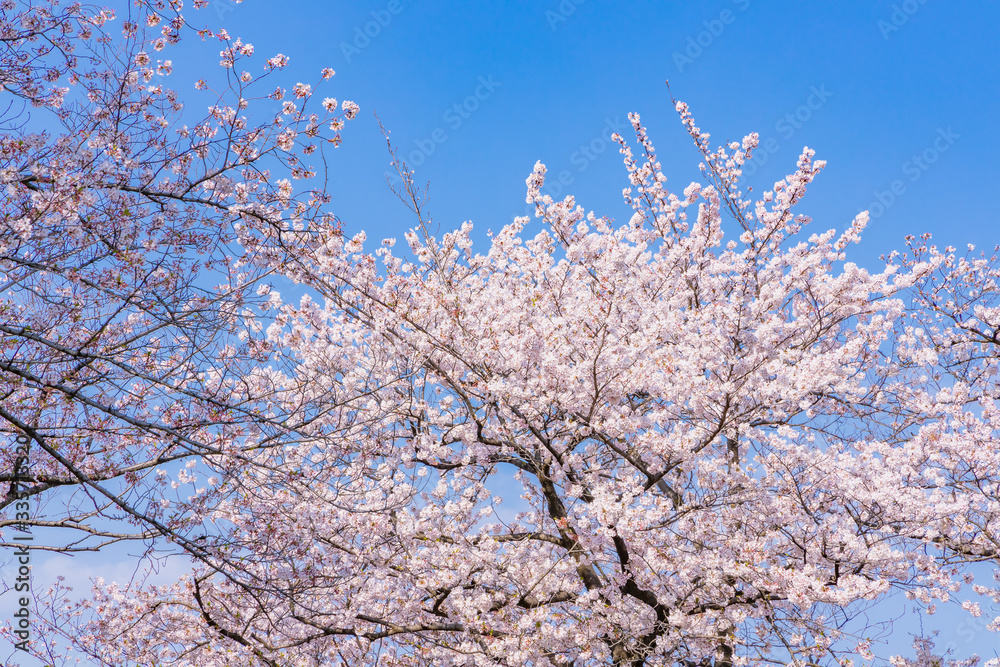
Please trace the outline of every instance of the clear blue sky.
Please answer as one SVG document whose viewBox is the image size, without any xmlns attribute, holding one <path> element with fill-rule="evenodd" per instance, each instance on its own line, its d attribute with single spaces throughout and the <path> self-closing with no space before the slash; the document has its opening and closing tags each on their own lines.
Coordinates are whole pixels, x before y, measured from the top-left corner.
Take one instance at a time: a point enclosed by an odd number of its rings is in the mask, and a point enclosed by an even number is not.
<svg viewBox="0 0 1000 667">
<path fill-rule="evenodd" d="M 415 222 L 384 184 L 389 158 L 372 112 L 378 113 L 404 157 L 410 156 L 419 183 L 430 182 L 430 213 L 444 231 L 472 219 L 480 238 L 525 212 L 525 181 L 537 159 L 570 184 L 562 190 L 599 215 L 628 218 L 620 194 L 626 180 L 619 153 L 606 139 L 613 130 L 629 136 L 627 113 L 639 112 L 648 127 L 674 192 L 696 179 L 698 156 L 669 102 L 666 79 L 676 97 L 690 104 L 699 125 L 719 143 L 759 131 L 762 144 L 750 183 L 760 192 L 791 171 L 804 144 L 829 164 L 800 207 L 820 230 L 845 227 L 860 210 L 873 208 L 873 221 L 854 261 L 873 266 L 880 254 L 902 247 L 903 235 L 931 231 L 941 245 L 973 243 L 989 248 L 1000 242 L 993 192 L 1000 173 L 994 154 L 1000 152 L 1000 34 L 1000 3 L 957 0 L 839 0 L 823 3 L 782 0 L 739 0 L 602 2 L 598 0 L 477 1 L 387 0 L 352 2 L 333 0 L 210 0 L 209 8 L 189 15 L 193 23 L 221 24 L 255 45 L 258 57 L 282 52 L 291 58 L 287 79 L 315 83 L 320 67 L 332 66 L 338 74 L 322 88 L 324 95 L 357 101 L 363 111 L 347 128 L 330 164 L 334 207 L 350 232 L 364 229 L 371 240 L 401 235 Z M 941 642 L 990 654 L 996 637 L 956 616 L 924 625 L 941 628 Z M 79 561 L 74 570 L 113 579 L 128 570 L 124 563 L 99 564 L 97 558 Z M 172 84 L 186 97 L 193 92 L 191 61 L 179 64 Z M 46 559 L 35 572 L 41 580 L 64 568 Z"/>
</svg>

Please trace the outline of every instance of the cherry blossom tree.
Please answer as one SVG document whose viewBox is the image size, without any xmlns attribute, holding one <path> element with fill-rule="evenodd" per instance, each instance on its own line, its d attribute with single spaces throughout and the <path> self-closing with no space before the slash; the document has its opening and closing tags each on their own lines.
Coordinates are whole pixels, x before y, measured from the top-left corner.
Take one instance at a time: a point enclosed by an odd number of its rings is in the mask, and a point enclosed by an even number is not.
<svg viewBox="0 0 1000 667">
<path fill-rule="evenodd" d="M 344 235 L 322 186 L 295 187 L 318 181 L 308 163 L 358 109 L 327 100 L 313 114 L 312 88 L 298 83 L 278 116 L 255 126 L 247 109 L 261 78 L 276 78 L 286 59 L 270 58 L 264 77 L 243 73 L 253 49 L 221 31 L 199 33 L 221 43 L 224 86 L 206 119 L 185 128 L 180 99 L 160 82 L 171 66 L 157 55 L 193 29 L 173 5 L 143 2 L 120 24 L 107 12 L 50 4 L 17 9 L 8 1 L 3 58 L 7 93 L 49 114 L 47 128 L 23 114 L 11 116 L 4 134 L 2 429 L 31 438 L 30 461 L 5 450 L 3 482 L 51 501 L 33 522 L 72 536 L 50 549 L 98 548 L 123 539 L 183 553 L 193 571 L 165 587 L 96 582 L 89 597 L 73 603 L 59 586 L 38 602 L 48 629 L 32 649 L 52 661 L 83 653 L 102 665 L 668 665 L 863 664 L 877 648 L 867 609 L 899 592 L 925 609 L 955 601 L 976 617 L 1000 604 L 1000 459 L 997 381 L 1000 261 L 913 238 L 876 273 L 846 259 L 868 221 L 862 213 L 843 232 L 815 231 L 795 208 L 825 164 L 804 149 L 794 172 L 755 199 L 743 192 L 741 168 L 756 146 L 756 134 L 715 149 L 682 102 L 676 110 L 702 156 L 704 181 L 673 194 L 638 114 L 630 116 L 636 140 L 616 136 L 624 162 L 631 218 L 622 224 L 543 194 L 545 167 L 538 163 L 526 183 L 535 218 L 518 218 L 491 236 L 485 253 L 474 251 L 472 224 L 435 236 L 407 165 L 395 162 L 415 224 L 401 253 L 390 239 L 367 251 L 365 234 Z M 929 638 L 917 638 L 913 657 L 892 657 L 894 666 L 942 664 Z"/>
<path fill-rule="evenodd" d="M 358 112 L 353 102 L 315 99 L 310 85 L 297 83 L 290 92 L 274 84 L 288 60 L 280 54 L 251 69 L 253 48 L 224 32 L 190 28 L 176 2 L 137 3 L 118 18 L 113 11 L 55 2 L 0 3 L 0 66 L 4 108 L 0 138 L 0 185 L 3 189 L 0 247 L 3 292 L 0 296 L 0 421 L 6 442 L 0 446 L 0 481 L 4 486 L 0 529 L 16 523 L 10 505 L 19 494 L 50 505 L 31 525 L 57 529 L 58 540 L 41 548 L 70 552 L 97 549 L 122 540 L 147 542 L 164 536 L 200 559 L 206 552 L 187 538 L 185 518 L 161 512 L 162 492 L 150 481 L 158 466 L 211 454 L 216 465 L 240 461 L 244 447 L 264 447 L 295 426 L 296 415 L 268 412 L 273 388 L 254 386 L 253 370 L 269 355 L 264 337 L 241 335 L 242 323 L 264 298 L 254 292 L 293 247 L 304 247 L 315 228 L 336 228 L 336 220 L 323 209 L 328 196 L 309 160 L 320 161 L 327 146 L 339 144 L 342 124 Z M 209 115 L 193 116 L 166 83 L 173 66 L 165 56 L 186 34 L 219 43 L 221 75 L 196 82 Z M 262 118 L 248 110 L 252 102 L 280 105 L 280 112 Z M 28 438 L 30 455 L 17 454 L 13 436 Z M 255 435 L 252 444 L 241 441 L 249 428 Z M 334 71 L 324 69 L 315 79 L 329 79 Z"/>
</svg>

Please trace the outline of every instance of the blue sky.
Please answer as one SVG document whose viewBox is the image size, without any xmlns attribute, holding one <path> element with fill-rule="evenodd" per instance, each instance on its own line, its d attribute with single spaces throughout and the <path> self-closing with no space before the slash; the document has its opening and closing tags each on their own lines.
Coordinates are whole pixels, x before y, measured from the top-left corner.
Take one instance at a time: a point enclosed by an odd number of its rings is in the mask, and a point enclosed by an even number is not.
<svg viewBox="0 0 1000 667">
<path fill-rule="evenodd" d="M 712 133 L 714 144 L 759 131 L 762 145 L 748 181 L 758 193 L 792 170 L 803 145 L 829 163 L 798 210 L 815 218 L 815 229 L 845 228 L 859 211 L 871 208 L 873 221 L 853 260 L 874 267 L 880 254 L 902 248 L 904 235 L 931 232 L 940 245 L 973 243 L 988 250 L 1000 242 L 993 188 L 1000 175 L 994 155 L 1000 151 L 996 120 L 1000 115 L 1000 3 L 933 0 L 840 0 L 824 3 L 779 0 L 635 1 L 564 0 L 452 2 L 404 0 L 349 2 L 341 0 L 211 0 L 208 9 L 189 15 L 193 23 L 221 24 L 253 44 L 261 58 L 281 52 L 291 58 L 286 81 L 316 82 L 321 67 L 332 66 L 338 74 L 322 86 L 323 95 L 356 101 L 363 111 L 343 132 L 344 142 L 329 164 L 334 209 L 350 232 L 365 230 L 370 240 L 401 235 L 416 222 L 384 183 L 390 159 L 373 113 L 378 113 L 420 183 L 430 182 L 429 212 L 443 231 L 473 220 L 479 240 L 526 211 L 524 181 L 538 159 L 566 183 L 551 194 L 573 194 L 586 209 L 624 221 L 629 215 L 620 195 L 627 182 L 619 153 L 607 139 L 614 130 L 629 137 L 628 112 L 639 112 L 658 149 L 672 190 L 678 192 L 698 177 L 698 155 L 671 107 L 666 79 L 675 97 L 689 103 L 700 127 Z M 988 654 L 996 638 L 960 616 L 936 616 L 924 625 L 941 629 L 941 641 Z M 74 572 L 115 578 L 129 568 L 94 557 L 76 562 Z M 171 78 L 183 97 L 192 92 L 194 55 Z M 35 576 L 45 580 L 66 567 L 40 556 Z"/>
<path fill-rule="evenodd" d="M 697 176 L 697 155 L 670 105 L 666 79 L 676 97 L 689 103 L 700 126 L 721 142 L 759 131 L 762 143 L 750 182 L 758 193 L 792 170 L 800 149 L 807 145 L 829 164 L 799 211 L 814 216 L 818 228 L 843 227 L 862 209 L 872 209 L 873 222 L 855 260 L 865 264 L 901 244 L 904 234 L 930 231 L 943 243 L 994 246 L 999 240 L 991 198 L 971 195 L 996 181 L 999 167 L 988 157 L 1000 148 L 993 122 L 1000 114 L 1000 39 L 996 36 L 1000 7 L 992 3 L 930 1 L 805 3 L 782 0 L 717 0 L 696 3 L 563 0 L 452 3 L 402 0 L 356 3 L 289 0 L 282 2 L 212 0 L 204 20 L 221 18 L 231 31 L 254 43 L 258 54 L 284 53 L 292 58 L 288 73 L 312 81 L 323 64 L 338 70 L 324 94 L 356 101 L 362 109 L 330 166 L 336 210 L 350 230 L 367 230 L 370 239 L 401 235 L 413 222 L 383 184 L 389 158 L 372 113 L 378 113 L 421 183 L 430 182 L 430 212 L 443 230 L 472 219 L 481 234 L 525 212 L 524 181 L 537 159 L 547 164 L 550 177 L 565 172 L 563 191 L 600 215 L 626 217 L 620 193 L 626 181 L 619 154 L 606 139 L 614 129 L 628 136 L 627 113 L 639 111 L 657 146 L 671 185 L 677 192 Z"/>
</svg>

